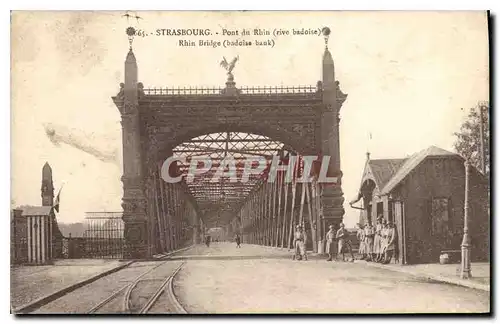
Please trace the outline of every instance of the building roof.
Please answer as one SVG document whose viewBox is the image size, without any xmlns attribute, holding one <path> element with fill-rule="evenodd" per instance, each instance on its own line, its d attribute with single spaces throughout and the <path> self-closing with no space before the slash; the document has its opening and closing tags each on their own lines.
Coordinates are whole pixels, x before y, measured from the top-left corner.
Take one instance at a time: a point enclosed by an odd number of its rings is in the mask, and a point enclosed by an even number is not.
<svg viewBox="0 0 500 324">
<path fill-rule="evenodd" d="M 15 209 L 21 209 L 22 211 L 22 216 L 41 216 L 50 215 L 51 211 L 53 207 L 51 206 L 36 206 L 24 205 L 26 206 L 21 206 Z"/>
<path fill-rule="evenodd" d="M 368 159 L 365 167 L 364 174 L 362 180 L 361 187 L 366 179 L 364 175 L 368 172 L 370 179 L 373 178 L 376 186 L 381 190 L 384 186 L 393 176 L 405 161 L 407 159 Z M 360 190 L 357 195 L 349 202 L 352 205 L 359 201 L 363 197 Z"/>
<path fill-rule="evenodd" d="M 369 160 L 368 164 L 371 169 L 374 179 L 378 188 L 382 189 L 385 185 L 395 174 L 407 159 L 377 159 L 375 160 Z"/>
<path fill-rule="evenodd" d="M 432 146 L 428 148 L 414 154 L 404 161 L 392 178 L 387 182 L 381 191 L 381 195 L 387 194 L 391 191 L 402 181 L 406 178 L 406 176 L 428 157 L 433 156 L 433 157 L 440 156 L 459 156 L 458 154 L 444 150 L 435 146 Z"/>
</svg>

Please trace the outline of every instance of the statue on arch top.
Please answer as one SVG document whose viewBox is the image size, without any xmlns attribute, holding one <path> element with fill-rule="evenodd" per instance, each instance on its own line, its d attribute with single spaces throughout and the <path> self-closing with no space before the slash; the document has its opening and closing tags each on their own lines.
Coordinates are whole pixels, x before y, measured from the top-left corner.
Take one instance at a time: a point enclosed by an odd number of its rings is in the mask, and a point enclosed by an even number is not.
<svg viewBox="0 0 500 324">
<path fill-rule="evenodd" d="M 220 62 L 220 66 L 221 66 L 225 69 L 226 69 L 228 75 L 228 79 L 234 79 L 232 72 L 235 67 L 236 62 L 239 60 L 239 56 L 236 56 L 229 64 L 225 57 L 222 58 L 224 59 Z"/>
</svg>

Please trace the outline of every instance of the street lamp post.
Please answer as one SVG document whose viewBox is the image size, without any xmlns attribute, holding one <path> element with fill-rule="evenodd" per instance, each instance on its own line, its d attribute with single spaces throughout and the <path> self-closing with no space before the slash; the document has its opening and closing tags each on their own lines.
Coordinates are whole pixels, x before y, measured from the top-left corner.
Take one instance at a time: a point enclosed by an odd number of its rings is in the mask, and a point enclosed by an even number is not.
<svg viewBox="0 0 500 324">
<path fill-rule="evenodd" d="M 464 279 L 468 279 L 472 277 L 471 270 L 471 262 L 470 258 L 471 252 L 471 244 L 468 225 L 469 217 L 469 171 L 470 165 L 468 160 L 465 160 L 464 164 L 465 168 L 465 185 L 464 208 L 464 231 L 463 238 L 461 246 L 461 271 L 460 278 Z"/>
</svg>

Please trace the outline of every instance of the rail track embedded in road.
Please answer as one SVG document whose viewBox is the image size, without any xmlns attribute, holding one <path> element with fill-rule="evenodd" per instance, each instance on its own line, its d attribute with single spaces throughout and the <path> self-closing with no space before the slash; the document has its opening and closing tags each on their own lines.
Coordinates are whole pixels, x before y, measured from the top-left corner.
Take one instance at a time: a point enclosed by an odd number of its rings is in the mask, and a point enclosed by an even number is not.
<svg viewBox="0 0 500 324">
<path fill-rule="evenodd" d="M 187 313 L 180 304 L 173 293 L 172 283 L 174 276 L 178 273 L 185 262 L 183 262 L 172 272 L 167 277 L 153 278 L 144 278 L 149 274 L 160 267 L 172 261 L 166 260 L 142 273 L 131 282 L 129 282 L 117 290 L 100 302 L 87 312 L 88 314 L 99 313 L 117 313 L 140 314 L 146 314 L 157 301 L 162 294 L 166 292 L 167 301 L 176 313 Z M 121 294 L 123 295 L 121 304 L 116 302 Z M 138 301 L 133 298 L 134 293 L 138 297 Z M 160 282 L 159 286 L 155 286 L 156 282 Z M 115 306 L 110 307 L 112 302 Z M 145 299 L 147 302 L 140 302 Z M 152 288 L 154 289 L 152 293 L 150 292 Z"/>
<path fill-rule="evenodd" d="M 165 288 L 167 288 L 167 299 L 169 303 L 171 303 L 172 307 L 175 309 L 176 313 L 185 314 L 187 313 L 177 299 L 173 291 L 173 281 L 176 275 L 180 270 L 185 263 L 186 262 L 182 262 L 171 275 L 166 278 L 162 284 L 139 312 L 141 314 L 146 314 L 156 302 L 163 292 L 165 292 Z"/>
</svg>

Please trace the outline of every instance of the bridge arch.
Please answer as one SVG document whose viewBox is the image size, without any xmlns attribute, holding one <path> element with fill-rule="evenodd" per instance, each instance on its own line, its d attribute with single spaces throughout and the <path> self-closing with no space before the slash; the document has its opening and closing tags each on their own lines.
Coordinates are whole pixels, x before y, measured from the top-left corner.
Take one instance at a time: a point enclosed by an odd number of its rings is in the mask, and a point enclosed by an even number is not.
<svg viewBox="0 0 500 324">
<path fill-rule="evenodd" d="M 175 136 L 164 140 L 160 139 L 159 141 L 165 144 L 158 148 L 157 158 L 162 162 L 171 155 L 174 148 L 179 145 L 197 137 L 204 135 L 227 132 L 236 133 L 252 134 L 267 137 L 268 139 L 280 142 L 290 149 L 303 155 L 311 155 L 318 154 L 317 146 L 312 143 L 316 139 L 312 137 L 305 137 L 300 133 L 291 131 L 278 126 L 270 125 L 259 125 L 255 122 L 246 125 L 236 124 L 222 124 L 214 126 L 203 126 L 180 130 Z"/>
<path fill-rule="evenodd" d="M 200 210 L 186 187 L 181 184 L 166 188 L 160 181 L 160 165 L 172 152 L 176 146 L 194 137 L 213 132 L 239 132 L 263 135 L 293 148 L 304 155 L 330 155 L 328 169 L 331 174 L 340 175 L 338 186 L 323 186 L 319 197 L 321 221 L 331 223 L 341 223 L 344 213 L 341 180 L 339 136 L 340 109 L 347 96 L 340 89 L 339 82 L 335 80 L 333 58 L 326 47 L 323 56 L 323 76 L 316 86 L 268 87 L 236 87 L 231 73 L 224 88 L 146 88 L 138 79 L 138 68 L 135 55 L 130 48 L 125 61 L 125 79 L 118 94 L 112 98 L 121 115 L 123 139 L 123 174 L 122 178 L 124 193 L 122 201 L 125 238 L 129 247 L 129 256 L 135 258 L 147 257 L 169 245 L 164 242 L 173 235 L 177 238 L 169 247 L 181 245 L 178 236 L 186 230 L 181 226 L 189 226 L 195 242 L 199 241 L 200 228 L 204 226 Z M 251 227 L 258 223 L 248 219 L 248 210 L 244 223 Z M 233 218 L 235 222 L 242 222 L 242 213 Z M 159 232 L 161 244 L 155 244 Z M 175 231 L 168 227 L 176 225 Z M 253 203 L 253 208 L 261 208 Z"/>
</svg>

